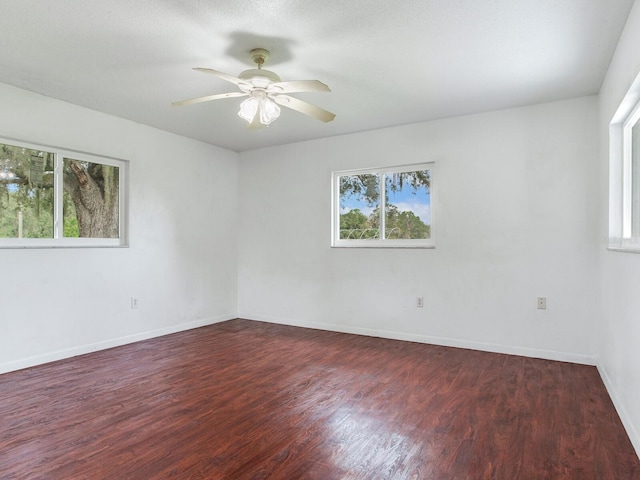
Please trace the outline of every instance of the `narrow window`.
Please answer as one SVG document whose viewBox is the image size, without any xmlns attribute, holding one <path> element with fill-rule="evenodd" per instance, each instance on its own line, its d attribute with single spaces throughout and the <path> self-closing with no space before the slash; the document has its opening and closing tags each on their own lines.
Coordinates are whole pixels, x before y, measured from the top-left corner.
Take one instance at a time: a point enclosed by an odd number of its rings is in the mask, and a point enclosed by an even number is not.
<svg viewBox="0 0 640 480">
<path fill-rule="evenodd" d="M 628 153 L 629 157 L 628 161 L 630 165 L 631 174 L 630 187 L 630 212 L 631 218 L 628 220 L 631 228 L 631 237 L 640 238 L 640 115 L 636 115 L 637 118 L 631 118 L 632 122 L 628 125 L 630 149 Z M 637 112 L 640 114 L 640 107 Z"/>
</svg>

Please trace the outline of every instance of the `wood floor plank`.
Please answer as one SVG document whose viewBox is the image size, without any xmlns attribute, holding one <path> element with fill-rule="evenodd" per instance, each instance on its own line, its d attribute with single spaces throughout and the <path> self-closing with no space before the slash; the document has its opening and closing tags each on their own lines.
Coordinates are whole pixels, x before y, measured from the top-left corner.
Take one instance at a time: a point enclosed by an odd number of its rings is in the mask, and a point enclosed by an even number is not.
<svg viewBox="0 0 640 480">
<path fill-rule="evenodd" d="M 285 479 L 355 480 L 360 479 L 526 479 L 627 480 L 640 479 L 640 463 L 594 367 L 239 320 L 235 320 L 19 371 L 0 375 L 0 479 L 218 479 L 222 480 Z"/>
</svg>

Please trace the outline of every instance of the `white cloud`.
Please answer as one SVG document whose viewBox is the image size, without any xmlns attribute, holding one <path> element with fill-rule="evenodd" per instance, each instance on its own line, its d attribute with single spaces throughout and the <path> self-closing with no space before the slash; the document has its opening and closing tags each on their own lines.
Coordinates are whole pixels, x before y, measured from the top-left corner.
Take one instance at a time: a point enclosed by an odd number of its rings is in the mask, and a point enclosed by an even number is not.
<svg viewBox="0 0 640 480">
<path fill-rule="evenodd" d="M 417 202 L 413 203 L 401 202 L 394 203 L 400 212 L 407 211 L 411 211 L 417 216 L 426 224 L 431 224 L 431 215 L 430 204 L 428 204 Z"/>
</svg>

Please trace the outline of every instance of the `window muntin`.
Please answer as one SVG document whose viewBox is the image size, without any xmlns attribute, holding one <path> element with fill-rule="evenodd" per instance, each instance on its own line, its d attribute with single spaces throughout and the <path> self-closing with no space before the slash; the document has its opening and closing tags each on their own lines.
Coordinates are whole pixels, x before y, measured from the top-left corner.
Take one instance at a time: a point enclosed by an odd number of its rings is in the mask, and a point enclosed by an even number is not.
<svg viewBox="0 0 640 480">
<path fill-rule="evenodd" d="M 332 245 L 338 247 L 417 247 L 428 248 L 434 246 L 432 231 L 432 183 L 433 163 L 406 166 L 336 172 L 333 175 L 333 226 Z M 383 215 L 380 206 L 385 205 Z"/>
<path fill-rule="evenodd" d="M 127 162 L 115 159 L 10 141 L 0 140 L 0 247 L 35 247 L 126 246 L 124 198 Z"/>
</svg>

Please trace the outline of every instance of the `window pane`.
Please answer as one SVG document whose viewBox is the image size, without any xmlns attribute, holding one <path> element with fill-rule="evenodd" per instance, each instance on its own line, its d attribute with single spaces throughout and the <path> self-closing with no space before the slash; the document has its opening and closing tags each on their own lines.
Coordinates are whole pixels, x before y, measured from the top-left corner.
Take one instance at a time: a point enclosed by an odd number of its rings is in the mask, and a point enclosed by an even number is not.
<svg viewBox="0 0 640 480">
<path fill-rule="evenodd" d="M 53 220 L 54 216 L 53 193 L 53 153 L 15 146 L 0 144 L 0 238 L 53 238 Z"/>
<path fill-rule="evenodd" d="M 631 225 L 633 237 L 640 237 L 640 121 L 636 123 L 632 129 L 632 158 L 631 162 L 632 174 L 631 205 L 632 225 Z"/>
<path fill-rule="evenodd" d="M 64 163 L 63 229 L 65 237 L 98 238 L 119 238 L 119 167 L 65 158 Z"/>
<path fill-rule="evenodd" d="M 357 175 L 339 176 L 340 195 L 339 199 L 340 217 L 340 239 L 355 240 L 379 239 L 380 223 L 379 217 L 380 193 L 379 176 L 375 174 L 361 174 Z"/>
<path fill-rule="evenodd" d="M 385 175 L 386 198 L 385 219 L 385 238 L 390 240 L 403 239 L 430 239 L 431 209 L 430 184 L 430 169 L 409 172 L 395 173 Z"/>
</svg>

